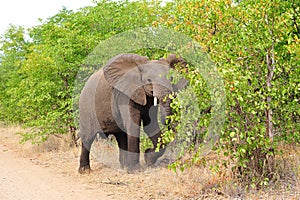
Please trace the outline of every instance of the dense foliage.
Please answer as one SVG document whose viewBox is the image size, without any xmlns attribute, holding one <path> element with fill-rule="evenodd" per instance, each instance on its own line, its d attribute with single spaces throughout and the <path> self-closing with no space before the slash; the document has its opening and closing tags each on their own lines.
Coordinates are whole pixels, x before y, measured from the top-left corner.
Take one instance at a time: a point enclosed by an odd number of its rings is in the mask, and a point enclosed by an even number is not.
<svg viewBox="0 0 300 200">
<path fill-rule="evenodd" d="M 234 4 L 230 1 L 209 1 L 204 0 L 195 2 L 178 1 L 174 4 L 170 4 L 172 12 L 162 17 L 159 21 L 171 28 L 191 36 L 205 48 L 217 66 L 224 79 L 227 93 L 227 119 L 219 143 L 219 148 L 226 156 L 231 158 L 235 161 L 234 172 L 254 184 L 264 184 L 274 177 L 274 158 L 278 141 L 294 142 L 298 144 L 300 133 L 299 125 L 300 119 L 300 94 L 299 41 L 300 31 L 299 4 L 294 1 L 271 1 L 265 0 L 255 1 L 249 0 Z M 197 100 L 204 103 L 207 97 L 203 95 Z M 200 75 L 192 78 L 192 80 L 200 80 Z M 202 114 L 198 117 L 203 119 Z M 224 161 L 225 166 L 229 163 Z"/>
<path fill-rule="evenodd" d="M 34 133 L 24 134 L 24 140 L 31 139 L 36 142 L 45 140 L 49 134 L 60 134 L 69 132 L 74 139 L 76 129 L 73 118 L 72 108 L 73 108 L 72 96 L 74 83 L 78 69 L 88 55 L 97 45 L 100 41 L 108 38 L 118 33 L 138 27 L 149 26 L 156 17 L 156 13 L 155 4 L 149 5 L 145 2 L 122 3 L 101 1 L 97 6 L 84 8 L 78 12 L 69 11 L 65 9 L 61 10 L 58 14 L 46 20 L 39 26 L 31 28 L 28 32 L 30 39 L 28 39 L 27 32 L 21 27 L 12 26 L 2 38 L 1 75 L 1 105 L 0 103 L 1 114 L 0 118 L 12 122 L 18 122 L 35 128 Z"/>
<path fill-rule="evenodd" d="M 177 1 L 165 3 L 139 1 L 129 2 L 99 1 L 96 6 L 84 8 L 77 12 L 64 9 L 54 16 L 42 22 L 40 26 L 33 27 L 27 31 L 21 27 L 11 26 L 1 38 L 0 73 L 0 120 L 9 122 L 20 123 L 33 128 L 34 132 L 23 135 L 25 140 L 42 141 L 50 134 L 61 134 L 68 133 L 75 138 L 76 125 L 73 120 L 72 105 L 72 95 L 76 73 L 86 57 L 96 46 L 99 42 L 125 31 L 141 27 L 163 27 L 184 34 L 198 42 L 209 55 L 218 68 L 218 73 L 223 77 L 226 93 L 226 121 L 217 146 L 215 150 L 224 154 L 230 161 L 234 161 L 234 174 L 255 185 L 265 184 L 274 177 L 274 156 L 278 154 L 277 147 L 278 142 L 299 143 L 300 139 L 300 38 L 300 6 L 298 1 L 245 0 L 234 3 L 230 0 L 212 1 L 207 0 L 191 1 Z M 176 135 L 189 134 L 189 145 L 193 140 L 194 144 L 204 139 L 210 119 L 210 110 L 214 108 L 201 73 L 197 70 L 197 66 L 188 65 L 185 76 L 190 82 L 190 87 L 180 95 L 173 103 L 175 114 L 168 120 L 178 125 L 165 133 L 164 142 L 170 142 Z M 141 51 L 149 56 L 162 55 L 161 50 L 145 49 Z M 179 111 L 192 104 L 189 102 L 194 102 L 191 113 Z M 193 160 L 197 161 L 200 154 L 196 153 Z M 223 166 L 227 165 L 229 160 L 224 158 Z M 186 117 L 182 118 L 182 113 L 188 113 Z M 190 138 L 198 135 L 196 141 Z M 195 95 L 189 95 L 192 90 Z M 175 167 L 181 163 L 176 163 Z"/>
</svg>

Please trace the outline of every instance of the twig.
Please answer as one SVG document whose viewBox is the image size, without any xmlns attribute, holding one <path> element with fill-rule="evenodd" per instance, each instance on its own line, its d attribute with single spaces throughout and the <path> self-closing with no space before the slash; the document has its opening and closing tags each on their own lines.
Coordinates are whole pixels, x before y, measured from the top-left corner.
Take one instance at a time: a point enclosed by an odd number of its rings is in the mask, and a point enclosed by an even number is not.
<svg viewBox="0 0 300 200">
<path fill-rule="evenodd" d="M 128 185 L 124 183 L 119 181 L 114 181 L 109 178 L 106 178 L 109 180 L 100 182 L 104 184 L 117 185 Z"/>
</svg>

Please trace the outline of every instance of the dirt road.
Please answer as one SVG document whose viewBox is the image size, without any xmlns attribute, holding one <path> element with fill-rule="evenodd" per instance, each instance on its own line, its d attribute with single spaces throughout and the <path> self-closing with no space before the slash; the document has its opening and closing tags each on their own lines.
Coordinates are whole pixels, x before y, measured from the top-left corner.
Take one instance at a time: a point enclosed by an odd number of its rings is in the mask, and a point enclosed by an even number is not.
<svg viewBox="0 0 300 200">
<path fill-rule="evenodd" d="M 110 199 L 107 194 L 87 189 L 88 185 L 76 182 L 70 177 L 55 173 L 48 168 L 33 164 L 32 162 L 23 158 L 20 158 L 18 154 L 0 145 L 0 200 L 25 200 L 62 199 L 66 200 L 71 199 L 96 199 Z"/>
<path fill-rule="evenodd" d="M 94 171 L 90 174 L 80 175 L 77 172 L 80 147 L 70 147 L 69 142 L 62 138 L 52 137 L 39 146 L 33 145 L 29 142 L 24 145 L 19 144 L 20 138 L 18 134 L 22 129 L 14 127 L 0 127 L 0 200 L 71 200 L 91 199 L 108 200 L 112 199 L 117 200 L 145 200 L 204 199 L 294 199 L 300 199 L 300 188 L 297 181 L 285 181 L 281 188 L 277 187 L 262 191 L 247 192 L 242 188 L 232 186 L 230 176 L 220 176 L 212 173 L 209 169 L 209 163 L 206 168 L 201 165 L 187 169 L 183 172 L 174 173 L 165 167 L 158 166 L 151 168 L 146 168 L 141 172 L 134 174 L 128 174 L 125 170 L 121 170 L 118 163 L 118 150 L 104 143 L 99 142 L 93 144 L 94 151 L 92 151 L 91 167 Z M 213 162 L 218 159 L 213 154 L 208 162 Z M 295 157 L 299 157 L 297 153 L 294 150 Z"/>
<path fill-rule="evenodd" d="M 205 179 L 210 178 L 210 174 L 205 172 L 209 170 L 199 168 L 192 173 L 188 171 L 178 174 L 172 172 L 164 167 L 149 168 L 136 174 L 128 174 L 125 170 L 121 170 L 118 163 L 118 150 L 108 145 L 100 143 L 93 144 L 94 152 L 91 156 L 91 165 L 93 172 L 90 174 L 81 175 L 77 173 L 79 155 L 80 153 L 80 147 L 69 147 L 70 142 L 64 143 L 64 139 L 54 137 L 50 138 L 44 143 L 38 146 L 33 145 L 29 142 L 24 145 L 19 144 L 20 137 L 17 133 L 24 131 L 18 127 L 0 127 L 0 200 L 52 200 L 62 199 L 67 200 L 72 199 L 98 199 L 102 200 L 153 199 L 190 199 L 200 195 L 202 186 Z"/>
</svg>

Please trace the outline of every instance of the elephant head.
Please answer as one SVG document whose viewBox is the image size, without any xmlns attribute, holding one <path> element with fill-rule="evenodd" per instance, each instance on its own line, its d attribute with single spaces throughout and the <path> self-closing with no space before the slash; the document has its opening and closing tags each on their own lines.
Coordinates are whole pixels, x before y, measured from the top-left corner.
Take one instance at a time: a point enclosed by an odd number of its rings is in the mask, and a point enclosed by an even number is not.
<svg viewBox="0 0 300 200">
<path fill-rule="evenodd" d="M 155 106 L 160 105 L 162 123 L 165 124 L 165 118 L 172 113 L 170 106 L 170 99 L 165 97 L 169 94 L 182 88 L 185 86 L 186 82 L 181 82 L 173 86 L 167 77 L 170 69 L 174 68 L 177 63 L 186 64 L 181 58 L 177 58 L 174 54 L 169 55 L 166 59 L 163 58 L 159 60 L 150 60 L 146 57 L 133 54 L 121 54 L 111 59 L 104 69 L 104 76 L 110 85 L 128 97 L 137 104 L 144 106 L 150 103 Z M 152 99 L 146 97 L 153 97 L 153 101 L 154 102 L 146 102 Z"/>
</svg>

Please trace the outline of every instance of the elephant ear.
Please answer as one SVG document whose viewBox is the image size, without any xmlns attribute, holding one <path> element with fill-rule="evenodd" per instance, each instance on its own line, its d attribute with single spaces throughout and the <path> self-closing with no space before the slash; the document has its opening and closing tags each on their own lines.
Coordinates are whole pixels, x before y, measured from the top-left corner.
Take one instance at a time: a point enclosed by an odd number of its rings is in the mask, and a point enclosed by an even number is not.
<svg viewBox="0 0 300 200">
<path fill-rule="evenodd" d="M 141 65 L 147 63 L 148 59 L 147 57 L 141 56 L 134 54 L 120 54 L 111 59 L 103 69 L 105 78 L 110 85 L 114 88 L 118 90 L 130 98 L 135 102 L 141 105 L 146 105 L 146 94 L 142 86 L 143 86 L 141 75 L 138 65 Z"/>
<path fill-rule="evenodd" d="M 169 64 L 171 68 L 175 69 L 176 65 L 179 65 L 181 67 L 186 67 L 187 63 L 183 58 L 179 57 L 178 57 L 174 54 L 170 54 L 166 59 L 167 63 Z"/>
<path fill-rule="evenodd" d="M 186 74 L 187 72 L 186 67 L 187 63 L 183 58 L 175 56 L 177 55 L 175 54 L 171 54 L 165 59 L 163 58 L 162 60 L 168 63 L 170 67 L 171 68 L 175 70 L 177 65 L 179 65 L 181 69 L 179 70 L 184 70 Z M 183 78 L 181 78 L 177 83 L 172 85 L 174 91 L 177 92 L 185 88 L 188 84 L 189 83 L 187 79 Z"/>
</svg>

